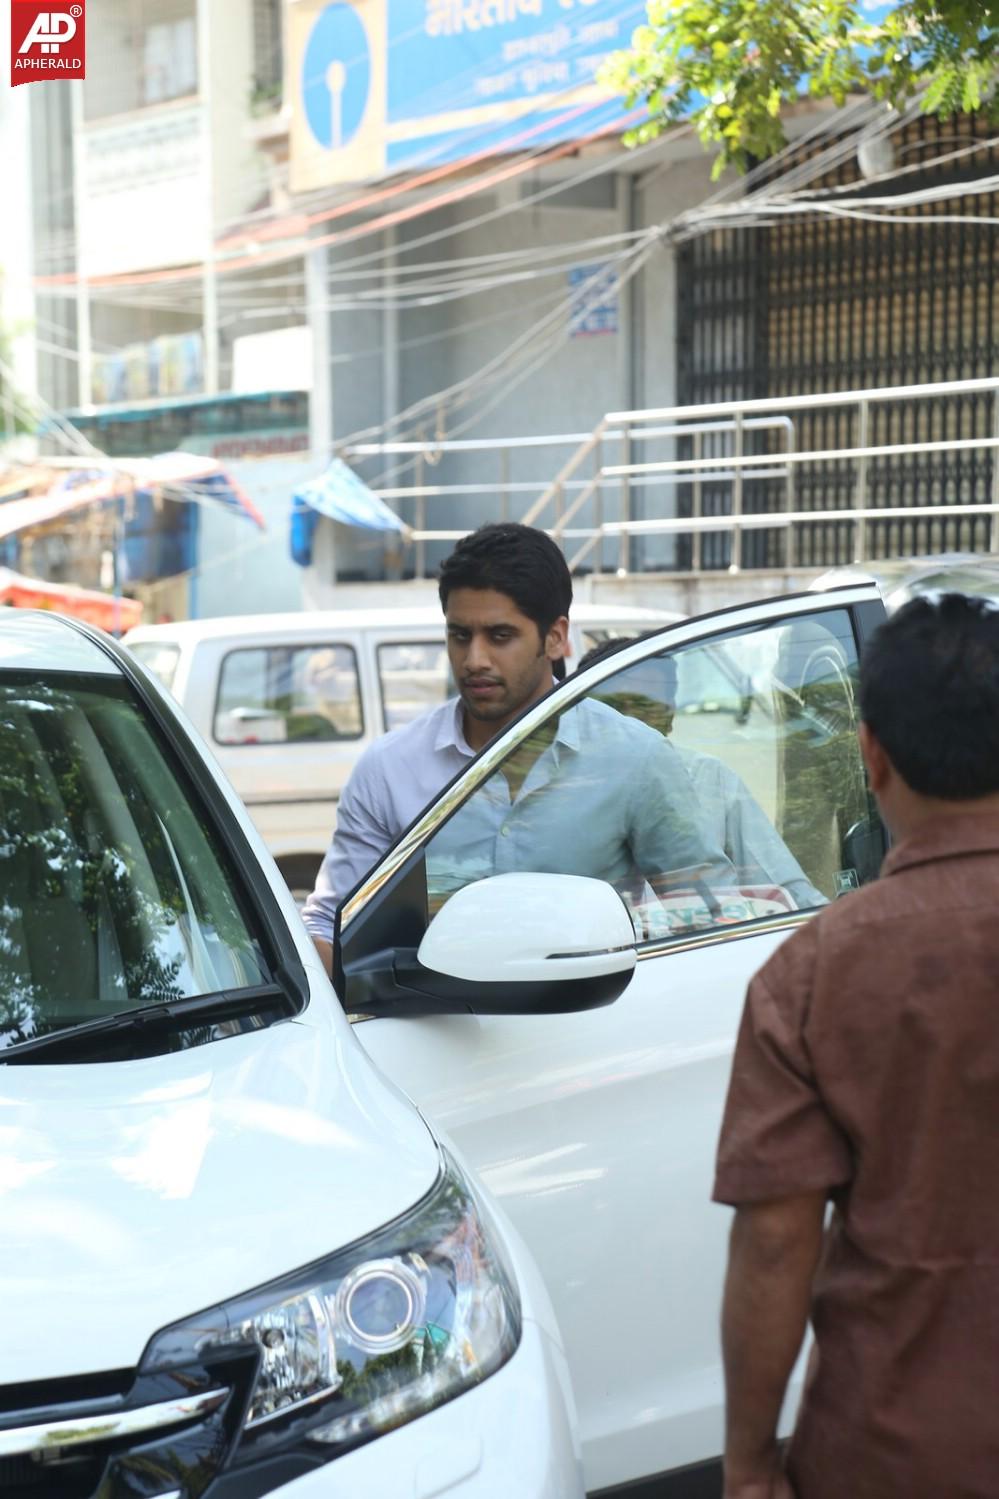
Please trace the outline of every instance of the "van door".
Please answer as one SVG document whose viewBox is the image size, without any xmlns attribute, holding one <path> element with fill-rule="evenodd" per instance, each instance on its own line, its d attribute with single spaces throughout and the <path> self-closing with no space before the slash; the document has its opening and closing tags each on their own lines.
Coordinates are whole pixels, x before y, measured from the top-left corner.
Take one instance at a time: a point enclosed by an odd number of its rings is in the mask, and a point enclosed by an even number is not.
<svg viewBox="0 0 999 1499">
<path fill-rule="evenodd" d="M 634 861 L 613 877 L 632 914 L 639 958 L 632 980 L 616 1003 L 574 1014 L 431 1014 L 418 1002 L 356 1026 L 371 1056 L 458 1145 L 505 1207 L 542 1268 L 564 1336 L 580 1413 L 587 1489 L 596 1490 L 715 1459 L 721 1451 L 723 1388 L 717 1327 L 729 1212 L 710 1203 L 714 1151 L 746 981 L 783 939 L 824 904 L 876 875 L 885 845 L 856 745 L 858 660 L 865 639 L 885 613 L 874 585 L 738 608 L 668 628 L 583 671 L 496 739 L 382 861 L 342 912 L 336 978 L 347 1010 L 375 954 L 418 946 L 434 908 L 461 885 L 505 869 L 591 874 L 608 864 L 613 839 Z M 666 739 L 685 767 L 687 805 L 732 864 L 728 888 L 712 892 L 683 870 L 649 867 L 667 795 L 627 748 L 649 750 Z M 533 735 L 545 747 L 511 803 L 503 765 L 531 748 Z M 494 958 L 502 977 L 502 942 Z"/>
<path fill-rule="evenodd" d="M 228 641 L 219 647 L 214 671 L 215 692 L 208 716 L 207 738 L 294 891 L 307 893 L 332 834 L 339 796 L 357 758 L 381 724 L 372 725 L 363 689 L 360 638 L 355 632 L 338 632 L 334 639 L 304 634 L 298 638 Z"/>
</svg>

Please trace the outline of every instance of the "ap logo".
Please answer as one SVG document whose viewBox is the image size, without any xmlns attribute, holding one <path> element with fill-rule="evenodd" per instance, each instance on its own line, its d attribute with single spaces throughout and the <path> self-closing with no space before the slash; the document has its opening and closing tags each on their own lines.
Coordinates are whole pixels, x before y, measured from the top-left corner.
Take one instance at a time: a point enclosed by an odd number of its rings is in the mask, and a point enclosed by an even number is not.
<svg viewBox="0 0 999 1499">
<path fill-rule="evenodd" d="M 32 46 L 38 45 L 42 53 L 54 54 L 59 52 L 60 45 L 70 41 L 75 37 L 77 29 L 76 21 L 71 14 L 64 12 L 50 12 L 40 11 L 37 16 L 30 30 L 19 48 L 21 54 L 28 52 Z"/>
<path fill-rule="evenodd" d="M 72 4 L 64 10 L 41 9 L 35 0 L 11 0 L 11 75 L 13 84 L 44 79 L 69 78 L 82 79 L 85 75 L 84 9 L 82 4 Z"/>
</svg>

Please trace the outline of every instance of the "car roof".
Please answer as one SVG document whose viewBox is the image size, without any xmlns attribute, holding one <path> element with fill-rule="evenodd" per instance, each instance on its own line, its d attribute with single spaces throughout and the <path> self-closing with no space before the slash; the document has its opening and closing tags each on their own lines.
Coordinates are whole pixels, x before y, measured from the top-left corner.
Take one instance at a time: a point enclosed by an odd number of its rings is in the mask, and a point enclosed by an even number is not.
<svg viewBox="0 0 999 1499">
<path fill-rule="evenodd" d="M 236 637 L 248 634 L 289 634 L 315 630 L 327 631 L 408 628 L 443 629 L 443 619 L 439 604 L 417 606 L 345 609 L 340 610 L 221 616 L 207 619 L 180 621 L 167 624 L 138 626 L 127 634 L 125 642 L 165 640 L 185 645 L 203 640 Z M 572 606 L 571 617 L 575 623 L 584 627 L 619 625 L 639 627 L 670 623 L 685 617 L 675 611 L 657 610 L 640 606 L 581 603 Z"/>
<path fill-rule="evenodd" d="M 817 576 L 809 587 L 819 592 L 865 578 L 871 578 L 880 585 L 895 588 L 941 572 L 956 570 L 980 571 L 992 575 L 999 573 L 999 559 L 991 554 L 956 552 L 945 552 L 862 561 L 833 567 Z"/>
<path fill-rule="evenodd" d="M 0 608 L 0 670 L 20 670 L 96 674 L 112 676 L 120 675 L 120 669 L 111 655 L 101 647 L 99 633 L 70 621 L 53 612 L 5 608 Z"/>
</svg>

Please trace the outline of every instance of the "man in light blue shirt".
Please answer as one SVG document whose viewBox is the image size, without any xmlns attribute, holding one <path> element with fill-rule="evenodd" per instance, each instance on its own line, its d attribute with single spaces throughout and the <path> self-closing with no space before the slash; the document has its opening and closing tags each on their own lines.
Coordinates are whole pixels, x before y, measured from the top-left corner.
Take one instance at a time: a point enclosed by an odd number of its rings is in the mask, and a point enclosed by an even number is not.
<svg viewBox="0 0 999 1499">
<path fill-rule="evenodd" d="M 331 964 L 334 919 L 337 906 L 411 822 L 476 753 L 551 688 L 567 650 L 572 581 L 562 552 L 545 532 L 517 524 L 487 525 L 461 541 L 440 569 L 439 592 L 447 627 L 448 653 L 459 696 L 377 741 L 360 757 L 341 797 L 335 834 L 302 915 L 328 968 Z M 666 868 L 731 872 L 727 859 L 701 827 L 692 788 L 675 752 L 655 731 L 589 702 L 566 712 L 510 763 L 484 786 L 428 847 L 428 879 L 442 883 L 441 895 L 465 882 L 455 871 L 462 865 L 473 879 L 507 868 L 563 871 L 617 880 L 639 869 L 650 882 Z"/>
</svg>

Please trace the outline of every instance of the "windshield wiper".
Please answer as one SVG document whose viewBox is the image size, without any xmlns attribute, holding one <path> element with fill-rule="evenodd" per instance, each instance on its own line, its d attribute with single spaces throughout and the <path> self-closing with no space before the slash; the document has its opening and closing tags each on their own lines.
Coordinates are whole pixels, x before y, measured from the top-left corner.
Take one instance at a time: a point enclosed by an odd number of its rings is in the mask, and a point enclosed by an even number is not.
<svg viewBox="0 0 999 1499">
<path fill-rule="evenodd" d="M 183 1030 L 194 1024 L 229 1019 L 275 1006 L 288 1014 L 296 1013 L 297 1007 L 284 988 L 275 983 L 180 998 L 139 1006 L 69 1026 L 14 1044 L 0 1051 L 0 1064 L 10 1064 L 35 1058 L 42 1052 L 69 1056 L 90 1050 L 93 1039 L 127 1031 L 146 1031 L 150 1032 Z"/>
</svg>

